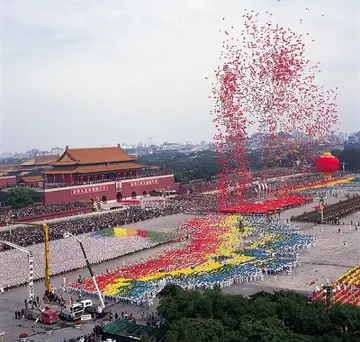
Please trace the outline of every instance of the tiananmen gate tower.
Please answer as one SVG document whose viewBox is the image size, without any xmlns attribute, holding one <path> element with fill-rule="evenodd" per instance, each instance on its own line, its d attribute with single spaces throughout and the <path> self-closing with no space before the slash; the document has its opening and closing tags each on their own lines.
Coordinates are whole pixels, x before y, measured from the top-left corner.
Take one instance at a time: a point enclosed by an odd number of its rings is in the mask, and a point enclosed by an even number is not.
<svg viewBox="0 0 360 342">
<path fill-rule="evenodd" d="M 112 181 L 139 176 L 141 170 L 144 166 L 136 163 L 137 159 L 130 156 L 121 149 L 120 144 L 116 147 L 87 148 L 79 149 L 72 149 L 66 146 L 65 151 L 56 161 L 49 164 L 54 168 L 45 172 L 46 182 L 49 183 L 85 184 L 91 182 L 106 181 L 110 180 Z"/>
<path fill-rule="evenodd" d="M 129 155 L 119 145 L 115 147 L 81 148 L 71 148 L 67 145 L 61 156 L 54 160 L 48 163 L 48 167 L 42 171 L 43 175 L 43 182 L 38 181 L 31 184 L 26 184 L 29 182 L 23 182 L 22 186 L 27 186 L 38 192 L 41 199 L 44 204 L 51 204 L 64 203 L 72 201 L 85 201 L 87 202 L 100 200 L 104 202 L 114 202 L 133 199 L 139 199 L 144 196 L 148 196 L 153 193 L 166 192 L 176 192 L 179 188 L 179 184 L 175 183 L 173 174 L 160 173 L 148 175 L 149 174 L 142 174 L 146 166 L 139 164 L 137 158 Z M 37 179 L 41 179 L 40 175 Z"/>
</svg>

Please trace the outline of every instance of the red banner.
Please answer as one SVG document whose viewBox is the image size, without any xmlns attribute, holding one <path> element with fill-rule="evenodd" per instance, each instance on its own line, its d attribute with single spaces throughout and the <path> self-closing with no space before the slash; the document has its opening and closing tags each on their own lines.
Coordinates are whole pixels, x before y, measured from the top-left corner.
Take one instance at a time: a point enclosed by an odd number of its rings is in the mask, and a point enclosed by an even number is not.
<svg viewBox="0 0 360 342">
<path fill-rule="evenodd" d="M 71 195 L 77 195 L 95 193 L 108 191 L 108 186 L 106 185 L 102 186 L 96 186 L 85 188 L 80 188 L 71 190 Z"/>
<path fill-rule="evenodd" d="M 152 180 L 135 181 L 130 183 L 129 186 L 131 187 L 135 187 L 151 185 L 155 185 L 159 184 L 159 179 L 150 179 Z"/>
</svg>

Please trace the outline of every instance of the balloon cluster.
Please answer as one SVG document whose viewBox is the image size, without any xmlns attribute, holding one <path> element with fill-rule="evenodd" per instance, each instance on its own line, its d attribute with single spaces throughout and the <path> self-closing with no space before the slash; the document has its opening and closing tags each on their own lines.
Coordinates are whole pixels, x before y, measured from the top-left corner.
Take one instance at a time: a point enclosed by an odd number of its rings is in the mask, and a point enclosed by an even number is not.
<svg viewBox="0 0 360 342">
<path fill-rule="evenodd" d="M 238 202 L 242 197 L 244 186 L 252 179 L 248 161 L 248 139 L 249 129 L 258 129 L 257 138 L 262 169 L 266 170 L 270 160 L 277 161 L 290 154 L 290 160 L 306 166 L 314 162 L 316 155 L 315 150 L 333 131 L 333 126 L 337 123 L 336 91 L 331 89 L 327 90 L 316 83 L 316 75 L 319 71 L 319 64 L 312 65 L 305 55 L 305 37 L 270 21 L 261 24 L 259 14 L 252 11 L 244 11 L 244 28 L 240 31 L 240 36 L 232 35 L 232 31 L 225 31 L 226 37 L 220 59 L 222 64 L 215 71 L 217 81 L 213 84 L 212 95 L 215 102 L 214 120 L 217 130 L 215 137 L 218 156 L 222 171 L 219 176 L 219 187 L 221 191 L 221 206 L 232 197 L 228 194 L 233 194 Z"/>
</svg>

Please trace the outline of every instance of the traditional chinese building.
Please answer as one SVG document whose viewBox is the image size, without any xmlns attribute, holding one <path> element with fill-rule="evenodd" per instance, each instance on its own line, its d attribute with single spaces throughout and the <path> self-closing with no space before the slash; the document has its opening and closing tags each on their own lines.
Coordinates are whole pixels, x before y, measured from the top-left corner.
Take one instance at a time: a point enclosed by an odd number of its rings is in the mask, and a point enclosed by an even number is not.
<svg viewBox="0 0 360 342">
<path fill-rule="evenodd" d="M 173 174 L 150 176 L 141 175 L 141 169 L 145 166 L 138 164 L 136 158 L 128 155 L 118 146 L 116 147 L 74 149 L 66 147 L 65 151 L 55 162 L 51 163 L 52 169 L 44 172 L 45 179 L 43 188 L 38 190 L 43 202 L 47 204 L 63 203 L 73 201 L 95 201 L 100 200 L 104 202 L 112 202 L 140 198 L 144 196 L 149 196 L 153 191 L 173 192 L 178 190 L 179 184 L 175 183 Z"/>
<path fill-rule="evenodd" d="M 86 148 L 73 149 L 67 146 L 63 154 L 54 162 L 50 163 L 53 169 L 45 171 L 45 181 L 48 183 L 65 183 L 70 185 L 77 184 L 85 184 L 119 180 L 139 176 L 141 170 L 144 166 L 135 162 L 138 160 L 134 157 L 130 156 L 121 149 L 120 144 L 116 147 Z"/>
<path fill-rule="evenodd" d="M 35 155 L 33 158 L 22 163 L 20 166 L 21 175 L 25 175 L 27 173 L 32 172 L 36 170 L 45 170 L 51 168 L 50 164 L 56 161 L 59 157 L 59 155 L 55 155 L 49 154 L 47 155 Z"/>
<path fill-rule="evenodd" d="M 23 176 L 18 178 L 17 183 L 19 185 L 23 185 L 27 187 L 39 187 L 43 185 L 44 179 L 41 175 L 35 175 L 33 176 Z"/>
</svg>

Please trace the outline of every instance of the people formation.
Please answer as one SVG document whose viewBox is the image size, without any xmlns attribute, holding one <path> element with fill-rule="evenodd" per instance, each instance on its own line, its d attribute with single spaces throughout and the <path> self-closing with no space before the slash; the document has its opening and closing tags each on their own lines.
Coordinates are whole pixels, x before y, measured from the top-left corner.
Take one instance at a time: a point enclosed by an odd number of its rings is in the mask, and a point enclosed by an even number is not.
<svg viewBox="0 0 360 342">
<path fill-rule="evenodd" d="M 344 217 L 348 216 L 360 210 L 360 196 L 353 193 L 351 197 L 344 201 L 338 202 L 331 205 L 325 205 L 323 211 L 323 221 L 332 224 L 340 224 L 340 219 Z M 293 221 L 304 222 L 313 222 L 316 224 L 321 223 L 321 213 L 318 211 L 311 211 L 313 212 L 306 213 L 292 218 Z"/>
<path fill-rule="evenodd" d="M 90 263 L 94 266 L 95 275 L 120 271 L 120 266 L 114 269 L 103 272 L 96 272 L 96 266 L 100 263 L 142 250 L 151 248 L 159 244 L 143 236 L 122 236 L 122 243 L 112 236 L 94 234 L 97 232 L 182 212 L 193 215 L 206 216 L 213 213 L 219 213 L 219 198 L 217 193 L 211 192 L 205 193 L 195 193 L 143 200 L 141 205 L 79 217 L 75 217 L 68 219 L 48 222 L 51 255 L 50 264 L 52 274 L 60 274 L 85 267 L 86 263 L 79 247 L 77 239 L 71 238 L 65 239 L 66 232 L 78 236 L 87 250 Z M 206 278 L 201 281 L 190 279 L 162 279 L 152 284 L 153 294 L 158 293 L 169 281 L 187 288 L 210 288 L 214 286 L 226 287 L 236 283 L 260 280 L 263 273 L 275 274 L 288 269 L 290 265 L 279 263 L 275 266 L 265 267 L 261 270 L 247 267 L 215 282 Z M 34 259 L 34 280 L 43 278 L 44 263 L 43 252 L 44 233 L 40 227 L 28 226 L 21 226 L 8 231 L 0 231 L 0 240 L 5 240 L 26 248 L 32 252 Z M 0 293 L 5 289 L 23 285 L 28 281 L 29 270 L 26 264 L 26 255 L 3 244 L 0 244 L 0 256 L 3 262 L 0 271 Z M 8 215 L 18 218 L 27 218 L 32 216 L 86 207 L 90 204 L 75 202 L 61 205 L 35 205 L 9 211 Z M 350 199 L 336 204 L 336 208 L 328 207 L 327 212 L 331 223 L 337 220 L 333 213 L 340 211 L 347 215 L 360 209 L 360 196 L 351 192 L 351 187 L 344 185 L 344 189 L 351 194 Z M 298 262 L 293 249 L 290 253 L 274 254 L 274 257 L 294 258 L 290 267 L 295 267 Z M 119 295 L 107 297 L 108 301 L 128 302 L 129 298 Z M 300 178 L 298 185 L 310 180 L 316 182 L 319 178 L 315 175 Z M 277 218 L 267 217 L 268 222 L 276 222 L 282 231 L 287 229 Z M 80 288 L 67 290 L 85 295 L 90 295 L 87 291 Z M 131 304 L 144 305 L 144 298 L 132 299 Z M 263 257 L 262 252 L 254 251 L 256 257 Z M 289 186 L 294 186 L 292 177 Z"/>
<path fill-rule="evenodd" d="M 87 208 L 93 205 L 92 203 L 80 202 L 72 201 L 72 202 L 57 204 L 48 204 L 50 205 L 37 204 L 29 205 L 25 207 L 14 209 L 10 209 L 5 212 L 5 216 L 9 217 L 14 220 L 44 215 L 52 213 L 58 213 L 75 209 Z"/>
<path fill-rule="evenodd" d="M 94 236 L 90 233 L 78 235 L 86 251 L 88 259 L 94 268 L 94 272 L 98 274 L 96 267 L 99 263 L 153 247 L 159 244 L 147 238 L 139 236 L 127 236 L 121 237 L 121 244 L 119 241 L 120 238 L 107 236 L 101 237 Z M 50 242 L 50 268 L 53 275 L 75 270 L 87 266 L 77 239 L 71 238 L 54 240 Z M 29 268 L 26 254 L 16 250 L 8 250 L 1 253 L 2 266 L 0 270 L 0 288 L 7 288 L 21 285 L 28 281 Z M 34 279 L 39 279 L 44 277 L 44 248 L 42 243 L 26 247 L 32 252 L 33 256 Z"/>
<path fill-rule="evenodd" d="M 112 288 L 112 294 L 105 291 L 104 300 L 116 303 L 122 303 L 139 306 L 143 306 L 151 302 L 160 291 L 169 283 L 178 285 L 188 289 L 204 289 L 218 287 L 222 288 L 241 283 L 258 281 L 262 280 L 265 274 L 275 275 L 285 271 L 290 275 L 292 269 L 299 264 L 298 251 L 303 248 L 308 248 L 315 242 L 315 237 L 298 233 L 297 229 L 290 225 L 260 217 L 254 217 L 246 220 L 246 225 L 252 231 L 243 236 L 248 247 L 245 255 L 243 250 L 237 264 L 237 260 L 227 261 L 234 258 L 234 250 L 241 251 L 245 246 L 237 246 L 236 237 L 229 239 L 223 252 L 211 258 L 221 265 L 214 265 L 211 259 L 206 262 L 200 259 L 205 255 L 210 255 L 213 244 L 217 244 L 215 235 L 220 227 L 212 228 L 219 219 L 219 215 L 211 218 L 195 219 L 189 221 L 184 230 L 189 236 L 186 244 L 167 252 L 145 263 L 121 267 L 99 277 L 100 288 Z M 90 279 L 84 280 L 82 279 L 76 283 L 70 284 L 64 288 L 66 293 L 83 297 L 96 296 Z M 142 280 L 142 286 L 138 289 L 126 290 L 125 286 L 134 286 L 139 278 L 143 279 L 144 276 L 152 280 Z M 124 287 L 116 285 L 117 279 L 122 278 L 129 279 Z M 200 272 L 187 272 L 186 268 L 192 269 L 199 266 Z M 274 235 L 278 236 L 276 240 L 270 242 L 268 238 Z M 178 269 L 186 269 L 183 273 Z M 250 247 L 257 244 L 259 247 Z"/>
<path fill-rule="evenodd" d="M 179 209 L 168 207 L 164 209 L 143 209 L 134 207 L 123 210 L 105 212 L 99 215 L 94 215 L 83 217 L 79 217 L 66 220 L 57 221 L 48 223 L 49 231 L 49 239 L 52 240 L 63 239 L 65 233 L 71 232 L 69 233 L 76 235 L 88 233 L 113 227 L 117 227 L 151 219 L 178 213 Z M 24 247 L 44 242 L 44 235 L 41 229 L 37 227 L 24 226 L 7 231 L 0 232 L 0 240 L 8 241 Z M 0 252 L 9 249 L 9 247 L 5 245 L 0 246 Z"/>
</svg>

